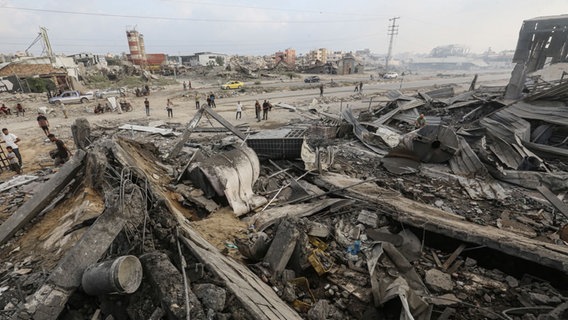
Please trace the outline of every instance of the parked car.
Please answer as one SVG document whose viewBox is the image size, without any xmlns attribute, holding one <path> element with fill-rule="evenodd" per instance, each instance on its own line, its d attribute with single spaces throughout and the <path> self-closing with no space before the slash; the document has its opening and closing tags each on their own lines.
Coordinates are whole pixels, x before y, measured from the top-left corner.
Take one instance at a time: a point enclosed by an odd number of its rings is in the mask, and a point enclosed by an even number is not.
<svg viewBox="0 0 568 320">
<path fill-rule="evenodd" d="M 100 99 L 101 99 L 109 97 L 124 97 L 126 94 L 126 90 L 123 88 L 107 88 L 107 89 L 95 92 L 95 96 Z"/>
<path fill-rule="evenodd" d="M 398 77 L 398 73 L 394 72 L 387 72 L 389 73 L 385 73 L 383 76 L 384 79 L 396 79 Z"/>
<path fill-rule="evenodd" d="M 239 89 L 243 87 L 244 85 L 244 83 L 239 81 L 229 81 L 221 86 L 221 87 L 223 90 L 232 89 Z"/>
<path fill-rule="evenodd" d="M 317 76 L 308 76 L 310 77 L 306 77 L 304 80 L 305 83 L 316 83 L 320 81 L 320 78 Z"/>
<path fill-rule="evenodd" d="M 78 91 L 65 91 L 60 94 L 60 95 L 52 97 L 47 101 L 51 104 L 52 104 L 60 102 L 65 103 L 85 103 L 93 99 L 95 97 L 94 96 L 92 92 L 87 92 L 83 94 Z"/>
</svg>

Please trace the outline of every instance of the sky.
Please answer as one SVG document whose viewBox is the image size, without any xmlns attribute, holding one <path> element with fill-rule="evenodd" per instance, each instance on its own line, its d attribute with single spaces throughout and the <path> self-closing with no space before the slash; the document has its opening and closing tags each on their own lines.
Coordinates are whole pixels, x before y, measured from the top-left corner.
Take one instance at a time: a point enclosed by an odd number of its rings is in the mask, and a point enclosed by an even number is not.
<svg viewBox="0 0 568 320">
<path fill-rule="evenodd" d="M 218 53 L 246 55 L 267 55 L 289 48 L 295 48 L 298 55 L 317 48 L 347 52 L 369 48 L 374 53 L 383 54 L 388 51 L 389 41 L 388 30 L 396 16 L 397 33 L 393 42 L 393 55 L 404 53 L 429 53 L 434 47 L 452 44 L 465 45 L 474 53 L 481 53 L 490 48 L 496 52 L 515 49 L 518 36 L 523 20 L 541 16 L 568 14 L 568 0 L 349 0 L 345 1 L 327 0 L 100 0 L 0 0 L 0 53 L 10 54 L 27 50 L 37 56 L 44 51 L 41 41 L 32 45 L 41 27 L 46 27 L 54 53 L 67 55 L 86 52 L 98 54 L 120 54 L 129 51 L 125 31 L 134 29 L 144 34 L 146 53 L 165 53 L 171 55 L 186 55 L 208 51 Z"/>
</svg>

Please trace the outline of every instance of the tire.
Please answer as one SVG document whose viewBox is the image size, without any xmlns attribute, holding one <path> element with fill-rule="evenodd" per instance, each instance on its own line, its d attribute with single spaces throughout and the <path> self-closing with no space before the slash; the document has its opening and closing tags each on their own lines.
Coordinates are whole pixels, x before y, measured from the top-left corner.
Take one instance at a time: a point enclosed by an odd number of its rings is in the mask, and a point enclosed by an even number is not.
<svg viewBox="0 0 568 320">
<path fill-rule="evenodd" d="M 88 102 L 88 99 L 86 98 L 81 98 L 80 101 L 82 104 Z"/>
</svg>

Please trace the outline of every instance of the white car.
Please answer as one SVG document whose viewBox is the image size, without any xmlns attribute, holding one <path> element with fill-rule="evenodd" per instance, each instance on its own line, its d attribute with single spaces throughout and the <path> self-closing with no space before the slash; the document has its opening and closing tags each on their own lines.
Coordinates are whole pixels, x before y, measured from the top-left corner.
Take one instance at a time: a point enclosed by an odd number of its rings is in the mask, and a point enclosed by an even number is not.
<svg viewBox="0 0 568 320">
<path fill-rule="evenodd" d="M 394 72 L 387 72 L 389 73 L 385 73 L 383 76 L 384 79 L 396 79 L 398 77 L 398 73 Z"/>
</svg>

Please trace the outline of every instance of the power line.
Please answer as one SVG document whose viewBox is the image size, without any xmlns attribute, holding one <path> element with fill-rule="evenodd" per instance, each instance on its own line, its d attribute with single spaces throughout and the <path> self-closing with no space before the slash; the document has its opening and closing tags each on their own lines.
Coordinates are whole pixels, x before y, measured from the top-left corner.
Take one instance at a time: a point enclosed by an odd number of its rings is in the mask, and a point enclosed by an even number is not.
<svg viewBox="0 0 568 320">
<path fill-rule="evenodd" d="M 256 23 L 279 24 L 285 23 L 294 24 L 308 24 L 331 23 L 348 23 L 371 22 L 376 22 L 376 19 L 366 19 L 344 20 L 291 20 L 287 21 L 263 20 L 254 20 L 248 19 L 244 20 L 234 19 L 195 18 L 180 18 L 172 17 L 150 16 L 115 14 L 103 13 L 85 12 L 60 10 L 42 9 L 15 7 L 9 7 L 5 6 L 1 8 L 7 9 L 56 14 L 78 15 L 119 18 L 128 18 L 154 20 L 179 21 L 206 22 L 213 23 L 225 22 L 226 23 Z"/>
<path fill-rule="evenodd" d="M 365 14 L 346 12 L 338 12 L 323 10 L 305 10 L 285 8 L 266 7 L 258 6 L 250 6 L 237 4 L 223 3 L 218 3 L 198 1 L 171 0 L 170 0 L 162 0 L 168 2 L 173 2 L 189 4 L 193 4 L 213 6 L 230 7 L 250 9 L 255 9 L 269 11 L 287 12 L 310 13 L 328 14 L 350 16 L 362 16 L 378 18 L 385 17 L 387 16 L 385 15 L 380 16 L 376 15 Z"/>
<path fill-rule="evenodd" d="M 391 58 L 392 51 L 393 41 L 395 35 L 398 35 L 398 25 L 396 25 L 396 20 L 401 18 L 399 17 L 394 17 L 388 20 L 392 21 L 392 25 L 389 26 L 387 35 L 389 35 L 390 36 L 388 52 L 386 59 L 385 66 L 385 71 L 388 71 L 389 66 L 389 62 Z"/>
</svg>

